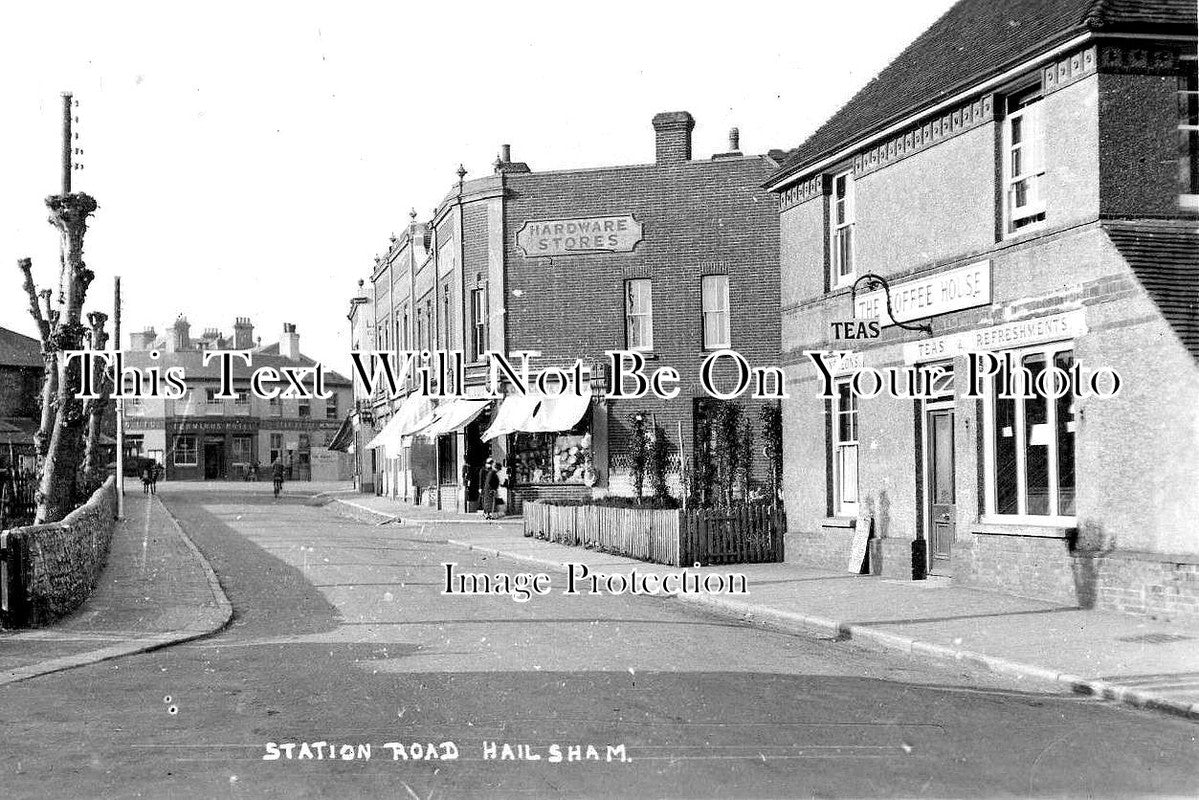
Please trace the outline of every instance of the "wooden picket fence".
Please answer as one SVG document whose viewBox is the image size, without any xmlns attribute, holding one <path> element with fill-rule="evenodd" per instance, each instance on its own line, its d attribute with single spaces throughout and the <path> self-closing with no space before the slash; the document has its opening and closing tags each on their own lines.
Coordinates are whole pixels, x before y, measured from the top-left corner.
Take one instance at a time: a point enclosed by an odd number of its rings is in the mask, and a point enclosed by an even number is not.
<svg viewBox="0 0 1199 800">
<path fill-rule="evenodd" d="M 685 511 L 610 507 L 593 505 L 556 505 L 544 502 L 525 502 L 523 512 L 524 534 L 566 545 L 586 547 L 651 562 L 679 566 L 770 562 L 783 560 L 782 544 L 785 522 L 782 509 L 756 505 L 725 508 L 709 508 Z"/>
</svg>

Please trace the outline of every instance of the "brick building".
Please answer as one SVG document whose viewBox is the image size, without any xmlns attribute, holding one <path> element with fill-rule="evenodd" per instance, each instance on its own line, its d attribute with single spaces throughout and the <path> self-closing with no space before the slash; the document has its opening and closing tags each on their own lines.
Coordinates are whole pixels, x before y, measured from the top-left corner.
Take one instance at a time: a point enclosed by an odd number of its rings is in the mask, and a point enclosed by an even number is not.
<svg viewBox="0 0 1199 800">
<path fill-rule="evenodd" d="M 252 464 L 262 465 L 261 473 L 278 458 L 286 465 L 291 480 L 349 480 L 352 471 L 349 457 L 328 447 L 350 407 L 352 393 L 349 379 L 326 369 L 324 388 L 334 396 L 327 399 L 260 398 L 249 392 L 250 373 L 263 367 L 310 366 L 317 363 L 300 352 L 297 326 L 286 323 L 279 342 L 264 346 L 254 336 L 254 327 L 249 318 L 237 318 L 231 337 L 209 328 L 198 338 L 192 338 L 188 321 L 181 315 L 162 337 L 152 328 L 130 334 L 130 348 L 125 353 L 125 366 L 140 369 L 182 367 L 189 393 L 181 399 L 125 400 L 126 448 L 133 454 L 151 457 L 164 466 L 167 480 L 243 480 Z M 219 364 L 215 359 L 203 365 L 204 350 L 250 350 L 251 364 L 234 359 L 234 389 L 238 399 L 217 398 L 220 385 Z"/>
<path fill-rule="evenodd" d="M 512 159 L 505 145 L 490 176 L 458 183 L 427 222 L 412 221 L 377 262 L 368 296 L 380 350 L 463 350 L 466 358 L 466 395 L 480 393 L 486 374 L 483 352 L 538 351 L 533 370 L 587 362 L 589 387 L 596 396 L 606 391 L 606 350 L 635 348 L 645 353 L 650 369 L 672 366 L 681 373 L 680 396 L 673 401 L 528 401 L 510 397 L 500 402 L 468 402 L 438 411 L 426 399 L 374 397 L 375 429 L 383 433 L 370 443 L 380 492 L 414 501 L 420 488 L 428 501 L 463 509 L 477 495 L 473 483 L 484 460 L 493 455 L 509 466 L 513 511 L 523 498 L 632 492 L 626 442 L 630 414 L 641 412 L 671 438 L 677 494 L 679 465 L 693 454 L 699 365 L 711 351 L 730 346 L 756 365 L 775 365 L 779 349 L 777 199 L 761 186 L 779 164 L 774 157 L 741 154 L 737 132 L 730 133 L 730 151 L 702 159 L 691 158 L 692 115 L 678 111 L 653 118 L 656 159 L 651 164 L 538 172 Z M 420 431 L 437 414 L 444 422 Z"/>
<path fill-rule="evenodd" d="M 34 457 L 34 436 L 37 430 L 40 404 L 39 398 L 44 372 L 40 343 L 35 339 L 0 327 L 0 470 L 7 470 L 14 455 L 21 470 L 32 470 Z"/>
<path fill-rule="evenodd" d="M 1186 0 L 1128 3 L 1087 0 L 961 0 L 787 158 L 768 185 L 780 195 L 783 346 L 791 398 L 784 403 L 787 559 L 857 572 L 868 550 L 890 576 L 946 575 L 963 582 L 1072 603 L 1166 614 L 1199 613 L 1199 490 L 1199 240 L 1194 203 L 1199 172 L 1196 119 L 1195 4 Z M 968 360 L 983 352 L 1010 357 L 1032 375 L 1078 365 L 1084 374 L 1110 368 L 1124 380 L 1117 396 L 1005 397 L 1000 379 L 982 381 L 983 398 L 968 398 Z M 916 366 L 945 366 L 953 377 L 923 399 L 853 393 L 849 380 L 865 367 L 882 371 Z M 827 364 L 836 377 L 832 400 L 821 396 L 822 375 L 804 351 L 851 351 Z M 879 336 L 849 340 L 837 322 L 879 321 Z M 871 273 L 888 281 L 892 316 L 886 310 L 886 292 L 863 277 Z M 910 326 L 919 319 L 928 332 L 891 324 L 892 317 Z"/>
</svg>

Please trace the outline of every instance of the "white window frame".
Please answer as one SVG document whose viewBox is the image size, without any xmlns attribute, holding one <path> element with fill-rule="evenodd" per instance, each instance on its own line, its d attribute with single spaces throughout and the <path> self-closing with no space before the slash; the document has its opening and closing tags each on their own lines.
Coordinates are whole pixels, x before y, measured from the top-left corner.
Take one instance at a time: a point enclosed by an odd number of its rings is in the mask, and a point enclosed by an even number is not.
<svg viewBox="0 0 1199 800">
<path fill-rule="evenodd" d="M 984 418 L 984 513 L 980 520 L 986 524 L 1012 524 L 1071 528 L 1076 526 L 1076 515 L 1036 515 L 1027 513 L 1027 480 L 1025 432 L 1025 400 L 1015 400 L 1014 432 L 1016 437 L 1017 514 L 1001 514 L 996 511 L 995 420 L 995 383 L 993 379 L 984 386 L 983 402 Z M 1049 476 L 1049 509 L 1055 513 L 1059 506 L 1057 427 L 1057 401 L 1053 398 L 1047 398 L 1046 424 L 1051 433 L 1047 468 Z M 1025 356 L 1032 354 L 1044 354 L 1047 367 L 1053 365 L 1056 354 L 1077 350 L 1074 341 L 1062 341 L 1011 351 L 1016 362 L 1022 364 Z M 1075 457 L 1075 503 L 1078 496 L 1078 461 Z M 1075 431 L 1075 448 L 1077 453 L 1077 425 Z M 1074 418 L 1077 424 L 1077 410 Z M 1076 409 L 1078 400 L 1074 398 Z"/>
<path fill-rule="evenodd" d="M 627 279 L 624 284 L 626 345 L 629 350 L 648 352 L 653 350 L 653 317 L 652 284 L 651 279 Z M 645 295 L 635 294 L 634 289 L 644 287 Z"/>
<path fill-rule="evenodd" d="M 471 357 L 473 361 L 481 361 L 488 348 L 489 331 L 488 318 L 488 300 L 486 287 L 478 287 L 471 290 L 470 295 L 470 315 Z"/>
<path fill-rule="evenodd" d="M 831 402 L 832 424 L 831 446 L 832 450 L 833 488 L 834 492 L 833 505 L 834 515 L 840 517 L 856 517 L 858 512 L 860 467 L 859 463 L 860 443 L 859 445 L 860 401 L 854 393 L 848 380 L 839 380 L 834 383 L 835 395 Z M 847 477 L 845 468 L 849 459 L 852 459 L 853 471 L 853 500 L 845 500 Z M 853 414 L 852 437 L 841 439 L 841 419 L 843 414 Z M 841 387 L 850 387 L 848 398 L 850 405 L 846 411 L 842 409 Z"/>
<path fill-rule="evenodd" d="M 856 278 L 856 252 L 854 231 L 856 219 L 856 191 L 853 170 L 847 170 L 833 174 L 829 213 L 830 287 L 836 289 L 852 284 Z M 844 193 L 838 194 L 838 184 L 843 181 Z M 849 242 L 848 248 L 843 247 L 844 240 Z M 843 269 L 847 262 L 848 270 Z"/>
<path fill-rule="evenodd" d="M 730 297 L 729 275 L 725 274 L 705 275 L 701 278 L 702 344 L 704 350 L 713 350 L 731 348 Z M 715 335 L 709 336 L 710 327 L 715 331 Z"/>
<path fill-rule="evenodd" d="M 1044 199 L 1044 188 L 1046 171 L 1042 98 L 1039 91 L 1031 90 L 1010 95 L 1008 99 L 1009 108 L 1003 123 L 1003 152 L 1002 156 L 1004 232 L 1006 236 L 1018 236 L 1045 225 L 1046 209 Z M 1019 184 L 1024 184 L 1026 193 L 1030 195 L 1028 202 L 1018 210 L 1014 205 Z M 1020 131 L 1020 141 L 1016 143 L 1013 131 L 1018 124 Z"/>
<path fill-rule="evenodd" d="M 175 436 L 174 445 L 173 461 L 175 466 L 187 466 L 191 467 L 198 466 L 198 437 L 193 434 L 182 434 Z M 192 441 L 191 452 L 191 460 L 187 461 L 181 460 L 181 455 L 180 442 L 185 439 Z"/>
</svg>

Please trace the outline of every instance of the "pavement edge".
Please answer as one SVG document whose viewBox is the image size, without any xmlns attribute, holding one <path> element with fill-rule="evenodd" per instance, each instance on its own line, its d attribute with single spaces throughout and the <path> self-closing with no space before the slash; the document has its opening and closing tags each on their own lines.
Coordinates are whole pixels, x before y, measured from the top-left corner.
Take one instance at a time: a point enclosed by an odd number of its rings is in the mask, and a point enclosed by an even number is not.
<svg viewBox="0 0 1199 800">
<path fill-rule="evenodd" d="M 1 686 L 122 657 L 144 653 L 207 637 L 224 629 L 232 620 L 233 608 L 210 563 L 190 538 L 166 505 L 154 496 L 151 502 L 157 503 L 175 531 L 196 559 L 204 573 L 216 605 L 216 612 L 209 621 L 201 620 L 196 627 L 179 629 L 150 635 L 118 644 L 15 669 L 0 677 Z"/>
<path fill-rule="evenodd" d="M 801 613 L 761 608 L 748 604 L 705 596 L 678 595 L 677 600 L 734 617 L 754 626 L 788 632 L 818 633 L 842 640 L 852 639 L 917 657 L 940 661 L 964 662 L 999 674 L 1065 685 L 1075 694 L 1116 701 L 1137 708 L 1162 712 L 1189 719 L 1199 719 L 1199 705 L 1177 701 L 1149 692 L 1105 681 L 1086 678 L 1048 668 L 963 649 L 951 647 L 861 625 Z M 448 544 L 496 557 L 507 558 L 564 572 L 567 567 L 559 561 L 504 551 L 450 538 Z"/>
</svg>

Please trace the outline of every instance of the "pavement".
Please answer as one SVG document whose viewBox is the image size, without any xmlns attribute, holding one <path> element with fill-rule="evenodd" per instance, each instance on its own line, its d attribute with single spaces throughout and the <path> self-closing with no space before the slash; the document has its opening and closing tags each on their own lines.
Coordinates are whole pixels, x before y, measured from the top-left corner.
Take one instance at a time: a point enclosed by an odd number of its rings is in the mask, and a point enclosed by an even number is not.
<svg viewBox="0 0 1199 800">
<path fill-rule="evenodd" d="M 745 574 L 749 588 L 747 596 L 679 595 L 677 599 L 763 627 L 827 635 L 904 653 L 913 657 L 968 663 L 1021 680 L 1062 684 L 1074 692 L 1199 720 L 1199 623 L 1153 619 L 1068 606 L 954 585 L 947 579 L 901 581 L 820 570 L 786 563 L 704 568 L 696 571 Z M 377 524 L 421 524 L 428 538 L 564 573 L 570 563 L 585 565 L 592 572 L 677 573 L 680 569 L 525 537 L 518 517 L 488 522 L 478 516 L 446 513 L 370 495 L 340 493 L 323 496 L 340 513 Z M 455 521 L 453 529 L 433 523 Z"/>
<path fill-rule="evenodd" d="M 117 523 L 105 568 L 88 600 L 75 612 L 53 626 L 29 630 L 0 630 L 0 685 L 148 651 L 210 635 L 224 627 L 232 617 L 232 608 L 209 564 L 155 496 L 147 496 L 139 492 L 126 494 L 125 518 Z"/>
</svg>

